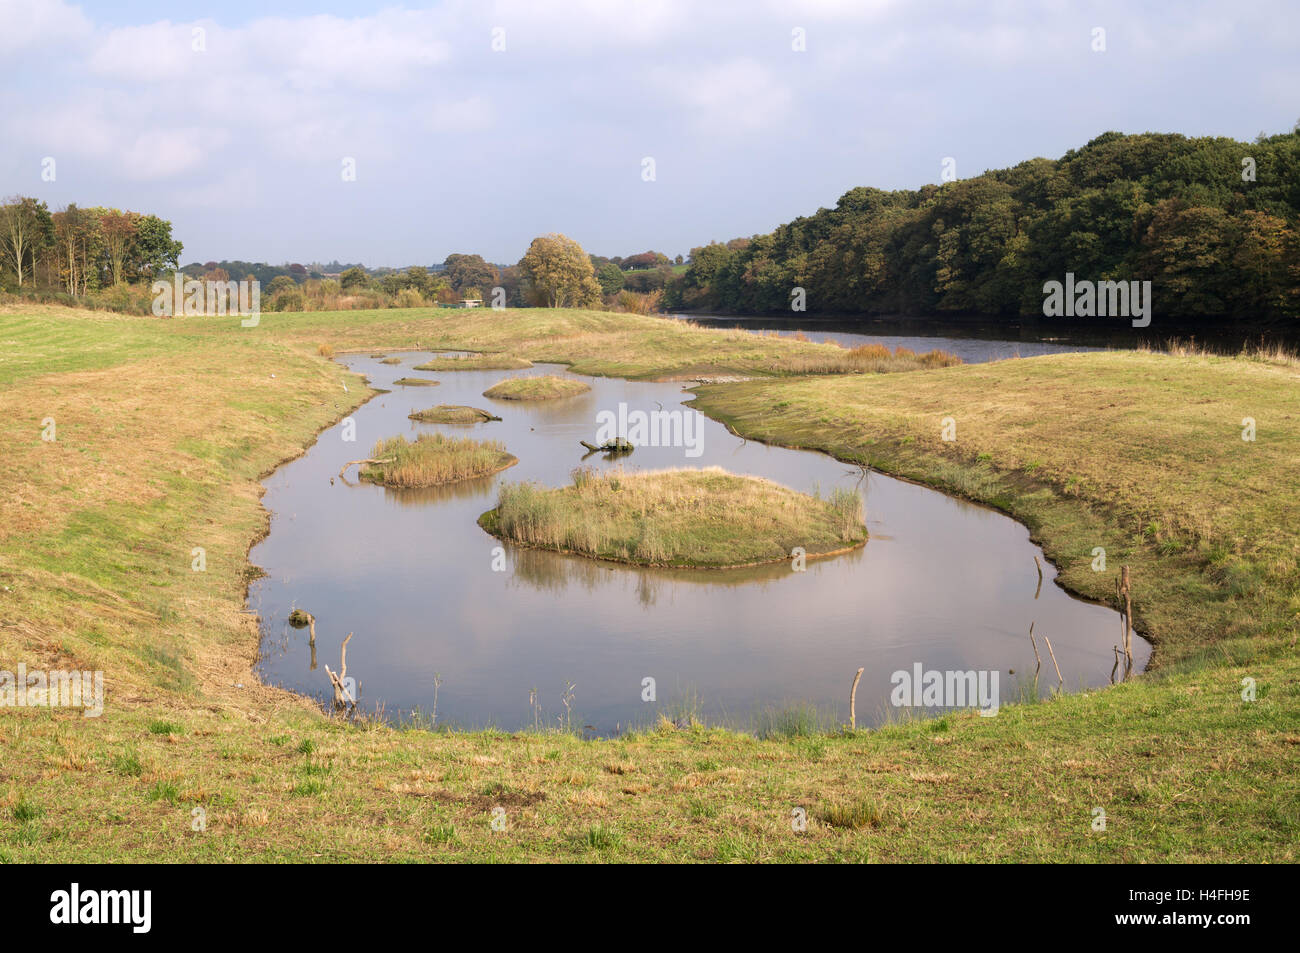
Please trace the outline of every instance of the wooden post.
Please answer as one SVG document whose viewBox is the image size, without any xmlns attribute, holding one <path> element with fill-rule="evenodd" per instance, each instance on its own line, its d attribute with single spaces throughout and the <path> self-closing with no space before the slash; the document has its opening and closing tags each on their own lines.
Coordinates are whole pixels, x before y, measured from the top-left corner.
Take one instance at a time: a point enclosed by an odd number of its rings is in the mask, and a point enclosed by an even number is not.
<svg viewBox="0 0 1300 953">
<path fill-rule="evenodd" d="M 1033 556 L 1038 576 L 1037 586 L 1034 599 L 1038 599 L 1041 589 L 1043 578 L 1041 565 L 1037 555 Z"/>
<path fill-rule="evenodd" d="M 1029 632 L 1029 635 L 1036 659 L 1036 674 L 1041 668 L 1041 658 L 1037 649 L 1033 634 L 1034 624 L 1032 621 Z"/>
<path fill-rule="evenodd" d="M 334 690 L 334 705 L 336 709 L 342 709 L 346 703 L 355 708 L 356 700 L 348 690 L 343 682 L 346 677 L 346 651 L 348 643 L 353 635 L 351 631 L 342 643 L 340 671 L 336 674 L 326 665 L 325 670 L 330 680 Z"/>
<path fill-rule="evenodd" d="M 1050 637 L 1045 636 L 1045 641 L 1049 650 L 1057 674 L 1059 683 L 1063 688 L 1063 679 L 1050 642 Z"/>
<path fill-rule="evenodd" d="M 1129 565 L 1122 565 L 1120 591 L 1124 601 L 1124 649 L 1127 667 L 1132 667 L 1132 645 L 1131 641 L 1132 627 L 1131 600 L 1131 583 Z"/>
<path fill-rule="evenodd" d="M 856 730 L 855 697 L 860 678 L 865 668 L 860 667 L 857 672 L 853 681 L 850 696 L 850 721 L 852 730 Z"/>
</svg>

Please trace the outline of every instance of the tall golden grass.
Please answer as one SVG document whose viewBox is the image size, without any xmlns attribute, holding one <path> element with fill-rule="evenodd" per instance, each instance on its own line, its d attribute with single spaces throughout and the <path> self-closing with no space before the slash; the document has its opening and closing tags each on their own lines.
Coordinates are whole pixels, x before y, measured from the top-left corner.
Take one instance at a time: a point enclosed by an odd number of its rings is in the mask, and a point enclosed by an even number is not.
<svg viewBox="0 0 1300 953">
<path fill-rule="evenodd" d="M 828 500 L 809 496 L 760 478 L 731 474 L 719 468 L 627 472 L 621 469 L 599 471 L 582 466 L 574 471 L 571 485 L 557 490 L 532 483 L 506 483 L 499 488 L 498 507 L 483 516 L 480 524 L 495 534 L 532 546 L 645 565 L 722 568 L 788 559 L 796 546 L 812 556 L 857 546 L 866 539 L 861 498 L 854 490 L 836 490 Z"/>
<path fill-rule="evenodd" d="M 506 468 L 517 462 L 516 458 L 507 452 L 503 444 L 495 440 L 479 441 L 468 438 L 449 437 L 439 433 L 419 435 L 413 442 L 400 435 L 375 443 L 371 458 L 385 462 L 368 464 L 360 472 L 361 479 L 394 487 L 426 487 L 484 476 Z"/>
</svg>

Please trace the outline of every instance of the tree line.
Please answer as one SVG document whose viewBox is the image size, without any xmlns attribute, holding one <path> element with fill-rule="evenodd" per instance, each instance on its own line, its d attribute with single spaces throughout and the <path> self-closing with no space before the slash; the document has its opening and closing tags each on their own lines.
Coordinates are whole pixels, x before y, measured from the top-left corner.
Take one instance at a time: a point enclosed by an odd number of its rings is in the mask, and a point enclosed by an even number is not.
<svg viewBox="0 0 1300 953">
<path fill-rule="evenodd" d="M 790 312 L 794 289 L 803 288 L 806 310 L 821 313 L 1042 315 L 1044 282 L 1070 274 L 1093 281 L 1151 280 L 1156 308 L 1161 314 L 1263 319 L 1297 315 L 1300 305 L 1300 123 L 1294 132 L 1245 143 L 1226 138 L 1189 138 L 1174 134 L 1104 134 L 1057 160 L 1038 158 L 971 178 L 909 190 L 851 189 L 835 206 L 777 227 L 772 233 L 694 248 L 684 273 L 667 284 L 662 302 L 666 308 L 743 313 Z"/>
<path fill-rule="evenodd" d="M 60 290 L 70 295 L 85 296 L 97 290 L 155 278 L 175 270 L 183 245 L 172 237 L 172 224 L 154 215 L 103 207 L 78 207 L 75 203 L 52 213 L 45 202 L 32 197 L 14 196 L 0 203 L 0 286 L 22 289 L 29 287 Z"/>
</svg>

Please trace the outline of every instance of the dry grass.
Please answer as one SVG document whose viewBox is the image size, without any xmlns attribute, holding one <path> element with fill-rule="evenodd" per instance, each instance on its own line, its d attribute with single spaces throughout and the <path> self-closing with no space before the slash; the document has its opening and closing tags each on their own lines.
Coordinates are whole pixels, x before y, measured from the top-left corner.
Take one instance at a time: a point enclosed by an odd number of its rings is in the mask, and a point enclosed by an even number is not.
<svg viewBox="0 0 1300 953">
<path fill-rule="evenodd" d="M 405 488 L 435 486 L 488 475 L 504 469 L 518 462 L 499 441 L 477 441 L 467 438 L 449 437 L 439 433 L 419 435 L 413 442 L 400 435 L 379 441 L 372 450 L 372 458 L 386 462 L 368 464 L 361 469 L 360 478 L 388 486 Z"/>
<path fill-rule="evenodd" d="M 810 557 L 862 545 L 866 538 L 861 498 L 854 492 L 838 491 L 828 501 L 808 496 L 764 479 L 730 474 L 719 468 L 625 472 L 620 469 L 600 472 L 584 466 L 575 470 L 572 486 L 554 490 L 529 483 L 504 484 L 499 491 L 498 507 L 479 520 L 488 531 L 526 545 L 642 565 L 722 568 L 791 559 L 794 548 L 802 547 Z"/>
<path fill-rule="evenodd" d="M 405 377 L 394 380 L 394 385 L 399 386 L 438 386 L 440 382 L 435 380 Z"/>
<path fill-rule="evenodd" d="M 493 399 L 526 401 L 555 399 L 574 396 L 590 391 L 590 385 L 576 379 L 551 375 L 510 378 L 502 381 L 486 390 L 483 395 Z"/>
</svg>

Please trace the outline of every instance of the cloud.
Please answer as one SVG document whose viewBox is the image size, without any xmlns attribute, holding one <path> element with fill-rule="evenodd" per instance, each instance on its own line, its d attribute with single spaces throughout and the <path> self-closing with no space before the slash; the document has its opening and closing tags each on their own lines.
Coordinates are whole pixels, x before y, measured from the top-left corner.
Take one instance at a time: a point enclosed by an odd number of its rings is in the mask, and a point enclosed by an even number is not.
<svg viewBox="0 0 1300 953">
<path fill-rule="evenodd" d="M 770 71 L 751 58 L 741 57 L 719 64 L 683 67 L 658 67 L 652 74 L 652 81 L 689 112 L 702 129 L 758 130 L 781 121 L 789 108 L 792 98 L 790 90 L 774 78 Z"/>
<path fill-rule="evenodd" d="M 57 0 L 0 0 L 0 55 L 14 55 L 27 52 L 48 53 L 75 47 L 93 32 L 93 26 L 80 9 Z"/>
</svg>

